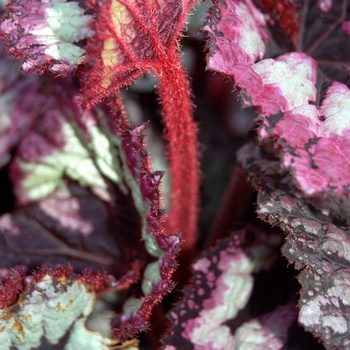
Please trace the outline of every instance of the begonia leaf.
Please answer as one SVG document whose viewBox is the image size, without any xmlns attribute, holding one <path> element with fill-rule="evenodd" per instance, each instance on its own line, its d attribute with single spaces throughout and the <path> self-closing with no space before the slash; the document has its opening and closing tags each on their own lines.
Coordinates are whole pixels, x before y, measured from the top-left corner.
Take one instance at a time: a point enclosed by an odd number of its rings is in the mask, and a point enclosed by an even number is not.
<svg viewBox="0 0 350 350">
<path fill-rule="evenodd" d="M 300 308 L 299 321 L 303 326 L 317 337 L 321 338 L 327 349 L 346 348 L 350 340 L 348 336 L 348 326 L 349 322 L 345 290 L 348 283 L 348 273 L 350 261 L 348 253 L 349 249 L 349 228 L 345 223 L 346 217 L 337 214 L 339 201 L 331 192 L 318 196 L 305 196 L 291 179 L 291 175 L 282 165 L 274 153 L 262 152 L 255 146 L 247 145 L 239 153 L 240 160 L 252 178 L 254 185 L 260 188 L 258 199 L 258 214 L 260 218 L 269 222 L 273 225 L 278 225 L 287 233 L 286 242 L 282 249 L 283 253 L 296 268 L 303 270 L 299 277 L 299 281 L 302 286 L 299 304 Z M 343 210 L 346 206 L 346 200 L 343 204 Z"/>
<path fill-rule="evenodd" d="M 209 50 L 208 59 L 208 68 L 214 70 L 227 74 L 232 74 L 229 69 L 234 65 L 249 65 L 264 57 L 266 50 L 266 41 L 268 37 L 266 30 L 264 28 L 266 25 L 266 20 L 262 12 L 256 7 L 252 1 L 222 0 L 214 5 L 210 10 L 210 14 L 203 29 L 209 33 L 209 39 L 207 45 Z"/>
<path fill-rule="evenodd" d="M 91 331 L 86 328 L 85 323 L 94 306 L 95 296 L 94 291 L 87 285 L 74 278 L 58 278 L 47 274 L 37 281 L 27 282 L 25 288 L 16 303 L 8 308 L 0 310 L 0 333 L 1 349 L 8 350 L 15 348 L 19 350 L 30 350 L 48 348 L 58 348 L 66 350 L 81 349 L 88 347 L 98 350 L 107 350 L 115 343 L 113 340 Z"/>
<path fill-rule="evenodd" d="M 261 349 L 276 350 L 283 349 L 283 348 L 287 341 L 287 333 L 289 328 L 296 317 L 296 307 L 291 304 L 287 304 L 279 307 L 269 313 L 243 323 L 235 332 L 235 350 L 257 350 Z"/>
<path fill-rule="evenodd" d="M 235 43 L 230 44 L 231 32 L 222 25 L 226 19 L 222 16 L 212 17 L 223 6 L 221 1 L 214 4 L 208 19 L 211 24 L 210 33 L 208 63 L 209 68 L 229 75 L 242 95 L 244 106 L 253 106 L 258 112 L 258 138 L 261 148 L 248 144 L 238 153 L 238 158 L 248 173 L 252 183 L 259 190 L 258 205 L 258 216 L 274 225 L 279 225 L 287 234 L 283 254 L 299 269 L 304 269 L 299 278 L 302 287 L 301 292 L 299 322 L 323 342 L 327 349 L 344 348 L 349 347 L 347 300 L 343 293 L 348 283 L 348 272 L 347 249 L 349 217 L 349 185 L 348 152 L 350 136 L 348 132 L 349 110 L 349 73 L 350 55 L 346 23 L 350 10 L 348 1 L 331 2 L 323 1 L 312 2 L 290 1 L 296 11 L 299 24 L 298 35 L 292 39 L 294 49 L 272 40 L 266 43 L 264 59 L 256 62 L 260 57 L 252 57 L 250 62 L 236 60 L 224 53 L 231 48 L 236 53 Z M 272 3 L 262 0 L 261 12 L 276 17 L 281 2 Z M 271 34 L 277 31 L 270 20 L 265 29 Z M 215 44 L 224 41 L 225 51 Z M 229 9 L 233 2 L 226 2 Z"/>
<path fill-rule="evenodd" d="M 322 97 L 317 96 L 317 100 L 321 100 L 319 108 L 314 104 L 305 103 L 295 107 L 277 117 L 261 117 L 262 123 L 259 129 L 260 142 L 269 144 L 274 143 L 274 156 L 281 160 L 281 165 L 273 171 L 288 172 L 288 181 L 293 183 L 300 195 L 307 199 L 320 210 L 329 211 L 345 224 L 349 224 L 350 219 L 348 213 L 350 195 L 348 189 L 350 185 L 348 155 L 348 150 L 350 141 L 348 112 L 350 104 L 350 93 L 348 87 L 340 83 L 334 82 L 325 92 Z"/>
<path fill-rule="evenodd" d="M 120 314 L 113 318 L 112 325 L 114 335 L 118 341 L 123 341 L 146 329 L 153 306 L 174 287 L 171 277 L 176 265 L 175 256 L 179 249 L 180 236 L 165 233 L 160 202 L 159 186 L 163 172 L 152 172 L 144 140 L 145 127 L 115 126 L 117 116 L 110 117 L 111 110 L 106 107 L 83 113 L 72 97 L 77 92 L 64 81 L 51 86 L 44 86 L 50 94 L 46 101 L 46 108 L 37 108 L 36 121 L 21 140 L 10 167 L 12 179 L 15 186 L 18 211 L 1 216 L 1 236 L 4 240 L 1 266 L 5 269 L 25 267 L 28 274 L 32 268 L 46 264 L 69 263 L 79 272 L 88 268 L 99 269 L 104 268 L 109 275 L 97 277 L 92 273 L 82 272 L 84 279 L 89 283 L 102 284 L 101 289 L 112 277 L 125 279 L 124 295 L 125 303 Z M 138 274 L 143 275 L 138 284 Z"/>
<path fill-rule="evenodd" d="M 350 282 L 349 275 L 350 259 L 348 255 L 349 247 L 349 227 L 339 227 L 331 223 L 326 223 L 326 215 L 312 211 L 301 201 L 281 191 L 273 194 L 260 193 L 258 212 L 261 218 L 267 220 L 272 224 L 279 224 L 287 232 L 286 242 L 282 251 L 289 261 L 294 263 L 298 269 L 303 269 L 298 278 L 302 286 L 299 304 L 300 308 L 299 321 L 304 327 L 316 336 L 321 338 L 327 349 L 345 348 L 350 344 L 349 329 L 350 319 L 347 311 L 350 301 L 347 291 Z"/>
<path fill-rule="evenodd" d="M 102 111 L 81 112 L 77 103 L 70 98 L 77 92 L 65 84 L 61 85 L 58 84 L 48 89 L 51 95 L 46 99 L 46 103 L 37 107 L 37 116 L 40 116 L 32 127 L 22 139 L 18 147 L 18 151 L 12 166 L 12 177 L 16 187 L 17 202 L 22 205 L 32 201 L 41 199 L 52 193 L 57 189 L 65 185 L 65 177 L 77 182 L 83 186 L 88 186 L 100 197 L 106 199 L 110 197 L 104 177 L 120 186 L 122 193 L 126 192 L 122 179 L 122 169 L 117 153 L 121 148 L 120 139 L 114 138 Z M 114 150 L 113 143 L 117 143 Z"/>
<path fill-rule="evenodd" d="M 114 218 L 110 216 L 108 206 L 95 196 L 87 189 L 75 185 L 68 188 L 63 188 L 37 203 L 32 204 L 10 214 L 5 214 L 0 217 L 0 238 L 1 242 L 0 249 L 1 255 L 0 262 L 2 268 L 10 268 L 17 265 L 26 266 L 29 271 L 34 268 L 48 263 L 55 264 L 59 263 L 64 264 L 70 263 L 80 271 L 84 268 L 105 268 L 110 272 L 114 271 L 116 275 L 124 272 L 120 265 L 122 253 L 117 237 L 123 233 L 111 229 L 111 223 Z"/>
<path fill-rule="evenodd" d="M 350 183 L 349 175 L 350 171 L 349 157 L 350 131 L 350 119 L 348 113 L 350 105 L 350 91 L 345 85 L 335 82 L 328 88 L 319 108 L 313 105 L 305 105 L 285 113 L 282 118 L 278 121 L 269 136 L 277 138 L 281 149 L 283 165 L 291 171 L 296 182 L 303 192 L 311 196 L 318 193 L 324 193 L 328 196 L 333 195 L 350 199 L 348 190 Z"/>
<path fill-rule="evenodd" d="M 261 6 L 257 8 L 252 1 L 229 0 L 222 0 L 215 3 L 209 11 L 209 15 L 203 28 L 208 34 L 209 39 L 207 45 L 208 52 L 207 61 L 207 67 L 212 70 L 221 72 L 248 82 L 250 78 L 254 81 L 256 77 L 253 70 L 248 68 L 263 56 L 275 57 L 289 51 L 303 52 L 314 59 L 318 64 L 321 71 L 331 80 L 336 80 L 348 85 L 350 80 L 349 70 L 350 62 L 350 52 L 346 28 L 350 10 L 350 6 L 347 1 L 327 2 L 288 0 L 274 1 L 264 0 L 256 1 Z M 292 39 L 294 49 L 273 37 L 278 31 L 274 21 L 270 17 L 275 17 L 287 36 Z M 245 14 L 242 18 L 242 9 L 245 9 Z M 235 23 L 235 26 L 230 26 L 229 23 Z M 238 89 L 241 83 L 236 82 Z"/>
<path fill-rule="evenodd" d="M 264 59 L 250 66 L 238 65 L 231 67 L 232 74 L 234 74 L 236 82 L 242 90 L 243 99 L 245 106 L 254 106 L 262 115 L 267 116 L 275 115 L 281 112 L 285 112 L 309 102 L 315 102 L 316 98 L 316 64 L 314 60 L 308 56 L 302 53 L 288 53 L 273 59 Z"/>
<path fill-rule="evenodd" d="M 82 40 L 94 34 L 93 30 L 90 28 L 91 16 L 84 14 L 84 10 L 80 7 L 77 1 L 55 0 L 45 1 L 29 0 L 31 1 L 11 0 L 6 9 L 6 15 L 3 19 L 0 25 L 1 34 L 5 41 L 9 53 L 14 57 L 22 60 L 22 69 L 28 73 L 37 73 L 41 74 L 50 72 L 56 75 L 64 76 L 75 70 L 79 64 L 83 63 L 85 59 L 85 49 L 77 44 Z"/>
<path fill-rule="evenodd" d="M 167 349 L 189 348 L 219 350 L 230 348 L 236 349 L 236 339 L 226 321 L 235 318 L 239 311 L 245 307 L 250 297 L 254 282 L 252 274 L 271 265 L 275 256 L 275 248 L 280 242 L 280 237 L 273 233 L 268 234 L 261 232 L 257 234 L 253 242 L 244 242 L 244 231 L 233 234 L 231 238 L 221 242 L 213 249 L 207 252 L 193 264 L 193 286 L 186 288 L 183 298 L 169 314 L 172 326 L 168 335 L 164 337 L 163 342 Z"/>
<path fill-rule="evenodd" d="M 12 151 L 17 145 L 23 135 L 28 131 L 35 120 L 38 110 L 38 106 L 44 105 L 44 97 L 37 92 L 40 86 L 37 77 L 22 77 L 18 68 L 18 63 L 7 55 L 4 49 L 4 45 L 0 42 L 0 104 L 1 108 L 0 119 L 0 134 L 1 138 L 0 151 L 0 167 L 6 165 L 10 160 Z"/>
<path fill-rule="evenodd" d="M 314 12 L 325 11 L 315 5 L 306 3 L 302 5 L 304 16 L 300 17 L 301 29 L 299 40 L 308 54 L 301 52 L 286 53 L 275 58 L 266 58 L 254 64 L 255 58 L 248 62 L 233 59 L 222 52 L 218 46 L 209 43 L 210 53 L 208 57 L 208 67 L 233 76 L 237 87 L 241 90 L 244 105 L 255 107 L 259 113 L 259 142 L 274 143 L 276 154 L 283 162 L 283 169 L 288 169 L 292 174 L 292 179 L 307 197 L 316 196 L 323 199 L 327 197 L 331 201 L 323 203 L 324 209 L 332 210 L 334 215 L 339 215 L 347 223 L 347 215 L 349 194 L 348 187 L 347 153 L 349 136 L 347 134 L 347 111 L 349 107 L 349 91 L 346 85 L 331 81 L 324 77 L 321 58 L 313 56 L 307 43 L 308 32 L 313 33 L 320 30 L 319 26 L 324 26 L 327 34 L 314 41 L 319 46 L 338 32 L 334 24 L 343 21 L 348 8 L 345 2 L 341 2 L 325 12 L 325 17 L 317 16 Z M 214 23 L 209 33 L 217 40 L 226 40 L 224 46 L 236 52 L 235 45 L 230 43 L 231 33 L 223 24 L 225 20 L 223 16 L 215 19 L 212 13 L 207 21 Z M 227 3 L 227 10 L 242 3 L 238 1 Z M 220 2 L 213 6 L 212 12 L 224 6 Z M 309 23 L 311 27 L 307 32 L 303 26 Z M 225 62 L 222 66 L 214 62 Z M 344 32 L 340 37 L 346 39 Z M 239 18 L 238 13 L 233 16 Z M 214 56 L 219 58 L 213 61 Z"/>
</svg>

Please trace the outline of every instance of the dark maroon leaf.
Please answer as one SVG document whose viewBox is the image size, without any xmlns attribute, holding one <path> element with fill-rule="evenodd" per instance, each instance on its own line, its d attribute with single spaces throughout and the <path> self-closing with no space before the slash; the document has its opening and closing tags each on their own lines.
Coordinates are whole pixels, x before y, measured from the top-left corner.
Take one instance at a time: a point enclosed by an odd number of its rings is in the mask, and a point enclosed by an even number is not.
<svg viewBox="0 0 350 350">
<path fill-rule="evenodd" d="M 97 268 L 104 268 L 119 275 L 127 268 L 121 258 L 122 253 L 118 245 L 117 237 L 122 234 L 116 228 L 112 229 L 113 218 L 107 204 L 92 195 L 88 189 L 72 185 L 69 189 L 62 189 L 36 204 L 30 205 L 14 213 L 2 216 L 0 220 L 1 242 L 0 246 L 1 252 L 0 264 L 4 268 L 9 268 L 16 265 L 24 265 L 28 267 L 28 272 L 35 267 L 48 263 L 54 264 L 59 263 L 64 264 L 71 263 L 78 271 L 88 267 Z"/>
<path fill-rule="evenodd" d="M 279 194 L 268 195 L 262 192 L 258 200 L 259 204 L 258 211 L 260 217 L 275 225 L 279 225 L 287 232 L 286 243 L 281 252 L 299 269 L 303 269 L 298 278 L 302 286 L 299 304 L 300 308 L 299 321 L 306 329 L 322 339 L 327 349 L 346 348 L 350 341 L 348 329 L 350 320 L 347 310 L 350 304 L 349 296 L 347 292 L 349 284 L 350 258 L 348 253 L 350 246 L 350 231 L 348 227 L 338 227 L 332 223 L 327 223 L 310 210 L 303 202 L 281 191 Z"/>
<path fill-rule="evenodd" d="M 39 106 L 43 105 L 43 96 L 37 93 L 40 86 L 38 79 L 35 77 L 22 77 L 19 71 L 17 62 L 9 57 L 5 52 L 3 44 L 0 42 L 0 91 L 1 95 L 0 100 L 1 111 L 0 120 L 0 135 L 1 139 L 0 148 L 0 166 L 7 164 L 10 160 L 11 151 L 16 147 L 21 138 L 30 128 L 37 116 Z"/>
<path fill-rule="evenodd" d="M 299 40 L 298 49 L 305 52 L 316 60 L 322 70 L 330 80 L 335 80 L 349 85 L 350 49 L 348 44 L 350 39 L 343 27 L 344 23 L 350 18 L 350 4 L 345 0 L 339 1 L 309 1 L 303 2 L 297 1 L 300 18 L 300 31 L 302 35 Z"/>
</svg>

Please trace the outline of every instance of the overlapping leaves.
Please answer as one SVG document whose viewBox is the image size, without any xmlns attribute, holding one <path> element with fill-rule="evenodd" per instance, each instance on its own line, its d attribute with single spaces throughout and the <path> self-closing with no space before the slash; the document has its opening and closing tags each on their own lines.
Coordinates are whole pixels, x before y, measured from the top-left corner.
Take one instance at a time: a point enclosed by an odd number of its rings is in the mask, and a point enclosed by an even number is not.
<svg viewBox="0 0 350 350">
<path fill-rule="evenodd" d="M 260 191 L 258 202 L 258 212 L 261 218 L 282 227 L 288 235 L 283 251 L 287 258 L 303 271 L 299 278 L 303 288 L 301 292 L 299 322 L 316 336 L 321 337 L 327 348 L 347 348 L 349 344 L 348 334 L 349 320 L 347 309 L 348 301 L 346 296 L 341 296 L 348 283 L 348 264 L 345 246 L 349 239 L 349 188 L 350 184 L 348 154 L 350 136 L 349 131 L 349 114 L 350 98 L 348 84 L 349 51 L 340 49 L 348 38 L 344 26 L 350 10 L 347 1 L 333 2 L 326 8 L 319 2 L 295 2 L 299 23 L 298 35 L 293 41 L 294 49 L 288 41 L 288 34 L 285 43 L 276 40 L 278 29 L 271 21 L 265 28 L 269 34 L 269 42 L 265 42 L 265 58 L 257 62 L 260 57 L 251 52 L 248 60 L 240 55 L 234 60 L 224 52 L 231 50 L 238 52 L 233 34 L 224 28 L 225 18 L 212 15 L 242 6 L 242 1 L 219 1 L 213 8 L 207 24 L 210 34 L 208 64 L 210 68 L 230 75 L 241 92 L 244 106 L 252 106 L 258 111 L 258 140 L 263 149 L 248 144 L 240 151 L 239 158 L 250 176 L 253 183 Z M 276 13 L 263 0 L 259 15 L 277 17 Z M 262 22 L 255 20 L 257 26 Z M 271 53 L 275 58 L 268 58 Z M 241 26 L 241 34 L 245 28 Z M 296 48 L 299 52 L 292 52 Z"/>
<path fill-rule="evenodd" d="M 123 290 L 120 315 L 115 317 L 113 323 L 114 344 L 120 342 L 147 328 L 151 311 L 155 303 L 173 287 L 171 276 L 176 265 L 175 258 L 180 240 L 178 236 L 166 234 L 163 227 L 159 188 L 162 173 L 152 173 L 144 142 L 145 126 L 133 128 L 123 123 L 123 127 L 117 128 L 118 108 L 114 108 L 113 118 L 109 108 L 105 107 L 89 112 L 82 112 L 72 97 L 77 93 L 69 82 L 53 81 L 44 79 L 37 79 L 29 100 L 23 101 L 24 107 L 19 115 L 13 114 L 14 118 L 24 118 L 29 105 L 33 117 L 28 120 L 25 134 L 21 128 L 8 146 L 16 149 L 10 164 L 10 171 L 18 209 L 0 216 L 1 257 L 0 261 L 4 282 L 0 289 L 1 295 L 9 295 L 7 299 L 2 298 L 2 307 L 11 307 L 16 300 L 24 300 L 25 307 L 31 308 L 31 302 L 26 303 L 26 295 L 30 298 L 37 285 L 31 283 L 31 271 L 49 263 L 55 268 L 56 264 L 71 265 L 81 283 L 92 286 L 91 299 L 108 291 Z M 65 340 L 73 338 L 77 347 L 83 347 L 84 336 L 75 336 L 70 327 L 64 335 Z M 40 326 L 44 320 L 38 320 L 38 339 L 54 344 L 49 338 L 42 337 L 45 327 Z M 26 317 L 22 320 L 14 307 L 13 316 L 19 319 L 13 328 L 25 327 Z M 16 84 L 21 84 L 31 77 L 22 77 L 10 88 L 17 99 Z M 10 272 L 12 268 L 21 273 L 15 286 Z M 74 314 L 71 316 L 83 331 L 84 323 Z M 75 284 L 68 275 L 66 286 Z M 7 330 L 6 337 L 12 337 L 12 330 Z M 52 277 L 50 270 L 47 279 Z"/>
</svg>

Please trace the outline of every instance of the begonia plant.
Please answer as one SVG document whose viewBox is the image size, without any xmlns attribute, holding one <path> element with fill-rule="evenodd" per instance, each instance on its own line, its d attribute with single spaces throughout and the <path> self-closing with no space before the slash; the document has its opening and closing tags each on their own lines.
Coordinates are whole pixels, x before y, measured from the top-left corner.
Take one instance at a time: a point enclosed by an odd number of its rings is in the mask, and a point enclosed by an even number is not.
<svg viewBox="0 0 350 350">
<path fill-rule="evenodd" d="M 208 0 L 202 2 L 191 0 L 0 0 L 0 183 L 0 350 L 64 349 L 110 349 L 279 350 L 350 349 L 350 3 L 346 0 Z"/>
</svg>

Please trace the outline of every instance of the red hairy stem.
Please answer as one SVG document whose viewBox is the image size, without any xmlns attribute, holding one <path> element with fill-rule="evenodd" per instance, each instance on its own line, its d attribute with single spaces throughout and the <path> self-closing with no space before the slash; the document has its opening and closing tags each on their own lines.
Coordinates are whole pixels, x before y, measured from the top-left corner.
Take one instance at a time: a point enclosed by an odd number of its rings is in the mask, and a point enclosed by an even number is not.
<svg viewBox="0 0 350 350">
<path fill-rule="evenodd" d="M 179 55 L 175 50 L 171 53 L 168 52 L 165 60 L 161 60 L 164 64 L 160 67 L 159 76 L 160 83 L 159 88 L 159 94 L 162 105 L 162 114 L 165 125 L 165 135 L 168 142 L 168 155 L 170 163 L 171 184 L 170 209 L 168 224 L 168 228 L 169 232 L 181 232 L 183 237 L 182 250 L 193 250 L 197 239 L 197 223 L 199 188 L 199 172 L 198 149 L 196 133 L 196 125 L 193 119 L 193 105 L 191 99 L 189 83 L 186 73 L 183 68 L 180 59 Z"/>
</svg>

